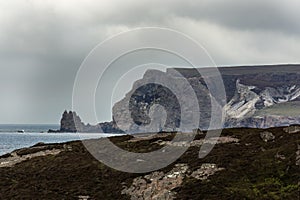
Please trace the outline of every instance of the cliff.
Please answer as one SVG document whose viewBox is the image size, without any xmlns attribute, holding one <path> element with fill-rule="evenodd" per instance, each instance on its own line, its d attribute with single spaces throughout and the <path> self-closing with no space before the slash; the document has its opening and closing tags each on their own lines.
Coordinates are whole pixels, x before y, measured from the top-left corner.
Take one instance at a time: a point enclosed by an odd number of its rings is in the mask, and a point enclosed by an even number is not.
<svg viewBox="0 0 300 200">
<path fill-rule="evenodd" d="M 224 83 L 226 94 L 226 99 L 216 96 L 214 97 L 223 108 L 225 115 L 225 122 L 224 127 L 247 127 L 266 128 L 276 126 L 283 126 L 300 122 L 300 65 L 276 65 L 272 66 L 255 66 L 233 67 L 223 67 L 219 68 Z M 158 121 L 154 115 L 152 120 L 156 119 L 157 126 L 154 127 L 154 131 L 167 130 L 165 131 L 177 130 L 183 119 L 186 124 L 189 118 L 182 118 L 181 114 L 182 109 L 189 110 L 193 112 L 194 108 L 191 96 L 187 94 L 184 80 L 186 80 L 195 92 L 200 110 L 199 117 L 200 115 L 199 127 L 203 130 L 208 129 L 211 116 L 211 103 L 210 94 L 203 77 L 194 69 L 185 69 L 177 68 L 175 69 L 169 69 L 165 72 L 154 70 L 149 70 L 145 73 L 143 78 L 135 82 L 131 91 L 127 94 L 125 98 L 115 104 L 113 108 L 113 118 L 122 130 L 130 132 L 141 132 L 148 131 L 144 128 L 151 123 L 150 114 L 155 106 L 160 105 L 158 113 L 166 112 L 165 120 Z M 208 81 L 213 84 L 215 77 L 210 68 L 202 69 Z M 154 83 L 163 80 L 171 85 L 177 93 L 176 95 L 166 87 Z M 180 102 L 184 102 L 185 109 L 181 107 Z M 177 76 L 179 72 L 184 78 Z"/>
<path fill-rule="evenodd" d="M 242 199 L 299 199 L 299 175 L 300 157 L 299 134 L 300 126 L 295 125 L 290 127 L 271 128 L 266 130 L 242 128 L 224 129 L 213 150 L 204 159 L 199 159 L 199 149 L 202 144 L 211 141 L 203 139 L 207 133 L 203 132 L 197 134 L 189 149 L 176 161 L 165 168 L 142 174 L 133 174 L 117 171 L 106 166 L 92 157 L 80 141 L 61 144 L 38 144 L 32 147 L 18 150 L 0 157 L 0 199 L 142 199 Z M 128 135 L 109 138 L 111 141 L 121 148 L 133 152 L 149 152 L 162 148 L 165 144 L 174 145 L 178 148 L 186 143 L 172 142 L 175 133 L 147 135 L 135 138 Z"/>
<path fill-rule="evenodd" d="M 148 70 L 144 75 L 142 79 L 138 80 L 134 83 L 130 92 L 120 101 L 115 104 L 112 109 L 113 121 L 94 125 L 84 124 L 75 112 L 69 112 L 65 111 L 62 117 L 60 132 L 96 132 L 117 133 L 128 132 L 135 133 L 148 132 L 175 131 L 179 129 L 181 123 L 184 123 L 191 130 L 197 127 L 193 124 L 199 124 L 199 128 L 203 130 L 207 130 L 211 119 L 211 95 L 204 79 L 195 69 L 185 69 L 178 68 L 174 69 L 169 69 L 165 72 L 154 70 Z M 226 99 L 215 95 L 215 99 L 223 109 L 225 116 L 224 128 L 235 127 L 241 127 L 264 128 L 290 125 L 300 123 L 300 65 L 275 65 L 272 66 L 219 67 L 219 70 L 223 80 L 226 94 Z M 202 70 L 206 80 L 214 86 L 215 76 L 211 72 L 211 68 L 206 68 Z M 195 103 L 193 98 L 188 91 L 187 83 L 192 89 L 196 97 L 196 103 L 199 108 L 199 113 L 195 108 Z M 176 94 L 167 87 L 155 83 L 163 80 L 167 84 L 172 87 Z M 193 121 L 191 116 L 199 115 L 199 122 Z M 182 117 L 184 111 L 189 112 Z"/>
</svg>

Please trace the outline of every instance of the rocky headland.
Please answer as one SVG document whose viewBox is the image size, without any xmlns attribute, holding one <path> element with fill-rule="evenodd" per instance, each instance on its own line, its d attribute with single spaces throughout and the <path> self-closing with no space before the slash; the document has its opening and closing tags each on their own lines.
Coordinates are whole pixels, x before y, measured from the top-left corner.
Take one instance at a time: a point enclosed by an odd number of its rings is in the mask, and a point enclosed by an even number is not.
<svg viewBox="0 0 300 200">
<path fill-rule="evenodd" d="M 170 131 L 178 131 L 181 123 L 188 124 L 190 119 L 181 116 L 182 106 L 179 101 L 184 102 L 184 109 L 192 112 L 195 110 L 191 101 L 191 97 L 185 93 L 184 82 L 187 80 L 195 92 L 200 110 L 200 113 L 194 113 L 200 116 L 199 124 L 199 128 L 206 131 L 212 118 L 211 113 L 211 100 L 207 85 L 202 76 L 194 69 L 185 69 L 177 68 L 175 69 L 169 69 L 165 72 L 154 70 L 149 70 L 144 74 L 143 78 L 135 82 L 130 92 L 120 101 L 115 104 L 112 109 L 113 119 L 111 122 L 100 123 L 96 125 L 84 124 L 75 112 L 64 112 L 61 121 L 61 128 L 57 132 L 81 132 L 132 133 Z M 226 99 L 216 96 L 215 99 L 223 109 L 225 121 L 224 126 L 219 128 L 247 127 L 256 128 L 264 128 L 286 126 L 300 123 L 300 65 L 275 65 L 271 66 L 254 66 L 232 67 L 220 67 L 219 70 L 223 80 L 226 94 Z M 150 113 L 154 105 L 160 105 L 165 110 L 167 115 L 165 120 L 160 116 L 150 119 Z M 163 78 L 177 90 L 177 97 L 167 88 L 161 85 L 150 83 Z M 210 68 L 201 69 L 206 77 L 206 81 L 213 85 L 216 76 L 210 72 Z M 150 130 L 146 127 L 152 123 L 156 123 L 154 129 Z M 179 72 L 182 77 L 177 76 Z"/>
<path fill-rule="evenodd" d="M 223 109 L 225 119 L 224 128 L 233 127 L 241 127 L 264 128 L 284 126 L 300 123 L 300 65 L 272 65 L 269 66 L 220 67 L 219 69 L 224 85 L 226 94 L 226 98 L 215 96 L 214 98 Z M 181 118 L 181 106 L 178 102 L 184 102 L 184 109 L 191 111 L 195 110 L 191 100 L 191 96 L 187 95 L 183 79 L 187 80 L 193 89 L 198 99 L 200 113 L 195 113 L 200 116 L 199 127 L 203 130 L 208 130 L 211 118 L 211 100 L 207 84 L 208 82 L 213 89 L 216 77 L 210 68 L 198 69 L 204 74 L 205 80 L 196 69 L 170 68 L 165 72 L 154 70 L 149 70 L 145 73 L 143 78 L 135 82 L 131 91 L 127 94 L 125 98 L 115 104 L 113 108 L 113 118 L 121 128 L 127 132 L 144 132 L 143 126 L 148 126 L 151 122 L 149 114 L 153 105 L 161 105 L 167 113 L 166 123 L 158 121 L 157 127 L 161 130 L 169 131 L 178 129 L 182 120 L 187 120 Z M 161 85 L 153 84 L 148 84 L 162 79 L 165 80 L 173 86 L 177 92 L 177 97 L 167 88 Z"/>
</svg>

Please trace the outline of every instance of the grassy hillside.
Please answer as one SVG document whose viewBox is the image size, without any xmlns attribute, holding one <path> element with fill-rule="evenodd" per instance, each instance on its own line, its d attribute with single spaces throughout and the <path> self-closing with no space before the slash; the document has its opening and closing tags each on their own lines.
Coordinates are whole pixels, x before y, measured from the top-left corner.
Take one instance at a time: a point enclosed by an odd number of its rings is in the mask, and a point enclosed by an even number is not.
<svg viewBox="0 0 300 200">
<path fill-rule="evenodd" d="M 183 174 L 174 187 L 174 179 L 170 178 L 159 179 L 156 181 L 171 181 L 156 188 L 152 188 L 152 192 L 164 192 L 158 190 L 171 184 L 171 189 L 167 192 L 175 195 L 171 198 L 184 199 L 293 199 L 299 199 L 299 168 L 296 164 L 296 158 L 297 146 L 300 142 L 299 133 L 289 134 L 283 131 L 283 128 L 273 128 L 267 130 L 275 136 L 274 140 L 268 142 L 262 141 L 260 134 L 266 130 L 243 128 L 244 129 L 225 129 L 222 134 L 223 138 L 236 138 L 239 142 L 218 143 L 210 154 L 203 159 L 198 158 L 200 146 L 193 146 L 181 157 L 176 162 L 156 173 L 165 174 L 173 172 L 178 164 L 188 165 L 188 170 Z M 48 145 L 38 144 L 38 150 L 58 148 L 62 150 L 60 154 L 36 157 L 27 160 L 10 167 L 0 167 L 0 199 L 79 199 L 79 196 L 87 196 L 91 199 L 134 199 L 134 197 L 124 193 L 124 188 L 131 188 L 137 180 L 144 180 L 143 184 L 149 185 L 156 184 L 146 177 L 154 173 L 140 174 L 133 174 L 120 172 L 109 168 L 96 160 L 87 152 L 80 141 L 63 144 Z M 147 152 L 160 148 L 164 141 L 169 142 L 175 134 L 167 134 L 143 140 L 132 140 L 133 136 L 123 136 L 110 138 L 113 142 L 124 149 L 136 152 Z M 223 169 L 203 180 L 196 179 L 191 174 L 199 169 L 204 163 L 212 163 Z M 36 152 L 37 147 L 14 152 L 22 156 Z M 200 134 L 196 136 L 195 141 L 201 141 L 205 135 Z M 13 155 L 6 155 L 0 159 L 6 158 Z M 137 191 L 139 187 L 131 192 Z"/>
<path fill-rule="evenodd" d="M 254 116 L 258 116 L 273 115 L 286 116 L 295 117 L 300 116 L 300 101 L 292 101 L 294 102 L 289 102 L 277 104 L 263 109 L 258 111 L 254 114 Z"/>
</svg>

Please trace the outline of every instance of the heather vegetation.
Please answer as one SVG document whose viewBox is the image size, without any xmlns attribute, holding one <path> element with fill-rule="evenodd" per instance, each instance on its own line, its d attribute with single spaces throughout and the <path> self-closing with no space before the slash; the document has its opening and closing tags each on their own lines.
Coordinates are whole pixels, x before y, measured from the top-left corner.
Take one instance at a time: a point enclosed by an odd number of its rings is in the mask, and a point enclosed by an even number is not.
<svg viewBox="0 0 300 200">
<path fill-rule="evenodd" d="M 28 149 L 19 150 L 14 152 L 20 156 L 25 156 L 40 151 L 61 149 L 59 154 L 34 157 L 10 167 L 0 167 L 0 199 L 77 199 L 81 196 L 87 196 L 91 199 L 133 199 L 138 196 L 151 197 L 151 193 L 143 193 L 143 190 L 138 190 L 134 185 L 140 182 L 146 186 L 156 187 L 156 183 L 160 186 L 151 191 L 159 196 L 165 196 L 167 191 L 170 198 L 181 199 L 299 199 L 299 167 L 296 162 L 297 158 L 298 145 L 300 142 L 299 133 L 286 133 L 282 127 L 265 130 L 244 128 L 226 129 L 222 131 L 222 138 L 236 138 L 235 142 L 228 140 L 218 143 L 209 155 L 202 159 L 198 158 L 199 150 L 201 142 L 195 143 L 189 148 L 187 152 L 174 163 L 154 173 L 134 174 L 120 172 L 107 167 L 92 157 L 80 141 L 52 145 L 40 144 Z M 131 136 L 119 136 L 110 139 L 121 148 L 137 152 L 147 152 L 161 148 L 165 141 L 170 143 L 175 133 L 152 136 L 145 139 L 136 139 Z M 268 141 L 264 141 L 261 133 L 267 131 L 273 135 L 275 139 Z M 205 133 L 196 135 L 195 141 L 204 141 Z M 147 177 L 157 177 L 158 182 L 151 182 Z M 8 155 L 0 158 L 0 160 L 9 159 Z M 185 169 L 178 172 L 178 166 Z M 211 170 L 217 167 L 218 170 Z"/>
</svg>

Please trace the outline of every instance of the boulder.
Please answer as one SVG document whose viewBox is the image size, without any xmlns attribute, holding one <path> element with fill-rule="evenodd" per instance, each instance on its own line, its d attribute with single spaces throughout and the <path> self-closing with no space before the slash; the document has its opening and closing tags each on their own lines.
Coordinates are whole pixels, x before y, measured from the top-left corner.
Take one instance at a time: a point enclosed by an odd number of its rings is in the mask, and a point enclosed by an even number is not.
<svg viewBox="0 0 300 200">
<path fill-rule="evenodd" d="M 296 133 L 300 132 L 300 126 L 298 125 L 292 125 L 283 129 L 286 133 Z"/>
<path fill-rule="evenodd" d="M 261 132 L 260 135 L 261 139 L 265 142 L 273 141 L 275 138 L 275 137 L 271 132 L 265 131 L 263 132 Z"/>
<path fill-rule="evenodd" d="M 197 128 L 195 129 L 193 129 L 193 133 L 196 135 L 203 135 L 204 133 L 200 130 L 202 129 Z"/>
</svg>

